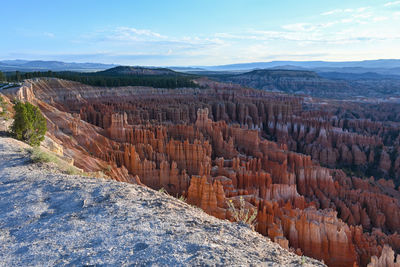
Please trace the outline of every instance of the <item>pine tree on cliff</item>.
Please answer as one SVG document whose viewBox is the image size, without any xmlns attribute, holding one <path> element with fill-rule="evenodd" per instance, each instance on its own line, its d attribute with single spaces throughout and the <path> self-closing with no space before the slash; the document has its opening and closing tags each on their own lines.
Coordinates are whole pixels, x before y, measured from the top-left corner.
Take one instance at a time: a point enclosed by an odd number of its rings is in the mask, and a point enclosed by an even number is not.
<svg viewBox="0 0 400 267">
<path fill-rule="evenodd" d="M 39 108 L 33 105 L 28 102 L 24 103 L 18 101 L 14 106 L 15 114 L 14 118 L 14 122 L 11 129 L 13 136 L 17 139 L 25 142 L 32 146 L 39 146 L 40 142 L 44 140 L 44 136 L 47 130 L 47 124 L 46 120 L 39 110 Z"/>
<path fill-rule="evenodd" d="M 21 75 L 20 71 L 16 71 L 15 74 L 16 80 L 17 82 L 21 81 Z"/>
</svg>

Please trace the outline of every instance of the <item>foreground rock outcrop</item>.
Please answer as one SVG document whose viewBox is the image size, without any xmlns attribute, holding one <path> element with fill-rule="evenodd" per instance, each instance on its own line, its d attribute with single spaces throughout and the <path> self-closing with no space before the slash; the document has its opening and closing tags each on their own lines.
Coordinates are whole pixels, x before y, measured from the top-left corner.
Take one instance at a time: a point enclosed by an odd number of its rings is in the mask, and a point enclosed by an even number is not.
<svg viewBox="0 0 400 267">
<path fill-rule="evenodd" d="M 49 166 L 39 166 L 30 164 L 29 160 L 22 152 L 21 143 L 12 139 L 0 138 L 0 260 L 2 265 L 9 266 L 80 265 L 244 265 L 271 266 L 325 266 L 318 261 L 290 253 L 244 225 L 234 224 L 211 217 L 200 210 L 165 194 L 140 186 L 99 179 L 64 175 L 57 172 Z"/>
</svg>

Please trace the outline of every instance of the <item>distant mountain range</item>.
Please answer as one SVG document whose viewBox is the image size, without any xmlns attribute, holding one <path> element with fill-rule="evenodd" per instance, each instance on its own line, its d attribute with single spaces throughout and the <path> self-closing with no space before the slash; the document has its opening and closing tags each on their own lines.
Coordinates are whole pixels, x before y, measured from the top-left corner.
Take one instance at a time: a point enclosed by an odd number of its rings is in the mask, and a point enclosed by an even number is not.
<svg viewBox="0 0 400 267">
<path fill-rule="evenodd" d="M 134 66 L 119 66 L 111 64 L 89 63 L 68 63 L 57 61 L 40 61 L 10 60 L 0 61 L 0 71 L 13 71 L 18 70 L 23 72 L 40 71 L 69 71 L 82 72 L 75 74 L 69 73 L 65 74 L 71 79 L 82 82 L 82 77 L 90 76 L 92 85 L 139 85 L 162 87 L 190 86 L 190 74 L 194 74 L 225 82 L 229 82 L 269 91 L 274 91 L 323 97 L 344 98 L 359 96 L 378 97 L 400 96 L 400 60 L 377 60 L 346 62 L 304 61 L 280 61 L 249 63 L 215 66 L 189 67 L 171 67 L 167 68 Z M 179 77 L 180 85 L 175 78 L 169 81 L 170 76 Z M 61 78 L 65 78 L 60 72 Z M 140 78 L 140 84 L 136 79 Z"/>
<path fill-rule="evenodd" d="M 34 71 L 49 71 L 47 70 L 56 71 L 67 71 L 88 72 L 99 71 L 111 68 L 118 66 L 113 64 L 89 63 L 69 63 L 58 61 L 45 61 L 37 60 L 33 61 L 23 60 L 4 60 L 0 62 L 0 71 L 23 71 L 27 72 Z"/>
<path fill-rule="evenodd" d="M 383 59 L 379 60 L 351 61 L 339 62 L 317 61 L 282 61 L 260 62 L 232 64 L 228 65 L 206 66 L 172 66 L 167 68 L 180 72 L 209 74 L 215 72 L 246 72 L 259 69 L 303 70 L 308 70 L 320 73 L 353 73 L 358 74 L 373 73 L 390 76 L 395 75 L 400 75 L 400 59 Z M 119 66 L 114 64 L 90 63 L 69 63 L 58 61 L 48 61 L 36 60 L 32 61 L 24 60 L 4 60 L 0 62 L 0 71 L 45 71 L 49 70 L 56 71 L 66 71 L 89 72 L 100 71 Z M 146 67 L 149 68 L 157 68 L 155 67 Z"/>
<path fill-rule="evenodd" d="M 333 72 L 333 71 L 354 73 L 373 72 L 379 73 L 384 70 L 385 74 L 395 74 L 389 72 L 395 72 L 400 73 L 400 59 L 382 59 L 380 60 L 350 61 L 340 62 L 316 61 L 278 61 L 264 62 L 244 63 L 225 65 L 198 67 L 210 71 L 242 71 L 258 69 L 268 69 L 272 68 L 287 69 L 294 69 L 298 70 L 300 69 L 317 70 L 323 72 Z"/>
</svg>

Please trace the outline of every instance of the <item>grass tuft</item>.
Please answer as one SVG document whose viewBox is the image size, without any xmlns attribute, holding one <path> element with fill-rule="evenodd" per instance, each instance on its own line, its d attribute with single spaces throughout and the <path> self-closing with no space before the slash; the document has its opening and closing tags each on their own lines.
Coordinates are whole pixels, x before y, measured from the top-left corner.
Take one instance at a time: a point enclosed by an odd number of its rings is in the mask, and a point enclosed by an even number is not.
<svg viewBox="0 0 400 267">
<path fill-rule="evenodd" d="M 233 217 L 234 221 L 239 222 L 243 222 L 243 223 L 247 224 L 254 230 L 255 227 L 257 222 L 256 223 L 257 213 L 257 209 L 255 208 L 250 209 L 246 207 L 245 201 L 243 197 L 241 195 L 239 201 L 239 206 L 240 207 L 236 208 L 232 200 L 227 201 L 228 207 L 229 210 Z"/>
<path fill-rule="evenodd" d="M 186 202 L 187 199 L 182 195 L 179 197 L 178 196 L 178 200 L 185 202 Z"/>
<path fill-rule="evenodd" d="M 35 163 L 48 163 L 52 162 L 57 164 L 61 161 L 56 156 L 50 153 L 48 153 L 44 151 L 38 147 L 34 147 L 27 150 L 30 154 L 30 159 Z"/>
<path fill-rule="evenodd" d="M 52 163 L 56 164 L 57 168 L 61 171 L 69 175 L 91 176 L 90 175 L 90 173 L 87 173 L 74 166 L 69 164 L 65 161 L 59 158 L 59 157 L 52 153 L 44 150 L 39 147 L 34 147 L 27 149 L 27 150 L 30 155 L 30 158 L 33 163 Z"/>
</svg>

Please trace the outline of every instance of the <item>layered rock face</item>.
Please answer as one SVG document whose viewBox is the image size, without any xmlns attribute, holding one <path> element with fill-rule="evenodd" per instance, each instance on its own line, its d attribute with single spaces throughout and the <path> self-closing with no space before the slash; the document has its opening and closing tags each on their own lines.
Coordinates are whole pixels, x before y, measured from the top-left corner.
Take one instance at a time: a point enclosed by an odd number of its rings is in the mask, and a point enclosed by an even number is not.
<svg viewBox="0 0 400 267">
<path fill-rule="evenodd" d="M 144 184 L 155 189 L 163 188 L 174 196 L 184 196 L 188 202 L 221 219 L 233 219 L 226 201 L 238 202 L 240 197 L 244 199 L 247 207 L 257 211 L 256 230 L 289 250 L 323 260 L 329 266 L 366 266 L 372 259 L 371 266 L 378 266 L 395 259 L 394 254 L 400 252 L 400 192 L 393 181 L 348 176 L 345 172 L 320 166 L 316 160 L 328 166 L 337 167 L 344 162 L 359 166 L 376 166 L 377 173 L 386 170 L 388 175 L 397 171 L 397 154 L 392 151 L 399 143 L 399 137 L 386 137 L 386 133 L 395 127 L 390 123 L 361 121 L 356 125 L 356 119 L 340 119 L 345 104 L 330 103 L 322 108 L 297 97 L 275 94 L 207 81 L 198 81 L 205 89 L 186 89 L 160 90 L 130 87 L 106 89 L 82 86 L 76 83 L 57 80 L 36 82 L 32 85 L 33 99 L 47 117 L 50 131 L 55 140 L 64 147 L 64 154 L 73 157 L 77 166 L 87 170 L 100 170 L 120 181 Z"/>
</svg>

